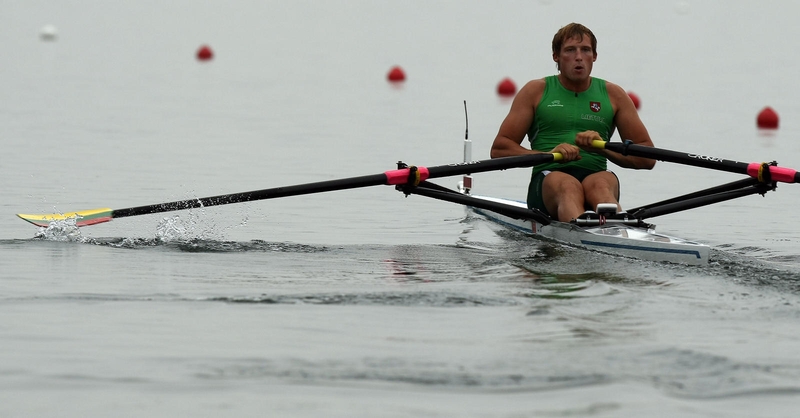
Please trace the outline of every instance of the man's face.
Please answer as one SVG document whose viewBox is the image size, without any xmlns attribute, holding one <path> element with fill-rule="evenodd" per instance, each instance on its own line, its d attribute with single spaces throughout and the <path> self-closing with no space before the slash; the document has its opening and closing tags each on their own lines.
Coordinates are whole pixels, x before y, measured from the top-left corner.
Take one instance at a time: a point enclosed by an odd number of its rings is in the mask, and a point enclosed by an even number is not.
<svg viewBox="0 0 800 418">
<path fill-rule="evenodd" d="M 571 80 L 581 80 L 588 79 L 591 73 L 593 63 L 596 59 L 596 54 L 593 49 L 591 43 L 591 39 L 588 35 L 581 38 L 575 37 L 567 39 L 562 45 L 558 55 L 553 56 L 554 61 L 558 63 L 560 72 L 566 77 Z"/>
</svg>

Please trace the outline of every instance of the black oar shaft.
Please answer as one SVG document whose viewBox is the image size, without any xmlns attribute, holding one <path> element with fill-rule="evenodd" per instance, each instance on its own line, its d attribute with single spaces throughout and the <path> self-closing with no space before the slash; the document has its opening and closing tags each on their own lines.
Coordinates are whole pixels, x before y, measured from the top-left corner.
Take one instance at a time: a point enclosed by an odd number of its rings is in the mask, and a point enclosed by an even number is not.
<svg viewBox="0 0 800 418">
<path fill-rule="evenodd" d="M 392 185 L 403 184 L 409 180 L 410 169 L 406 168 L 378 174 L 266 189 L 208 197 L 191 199 L 115 210 L 111 213 L 113 218 L 117 218 L 220 205 L 293 196 L 323 192 L 381 185 Z M 542 153 L 492 159 L 430 167 L 421 167 L 417 170 L 421 175 L 420 181 L 430 178 L 434 178 L 514 168 L 528 167 L 552 161 L 557 157 L 549 153 Z"/>
<path fill-rule="evenodd" d="M 762 163 L 748 163 L 699 154 L 681 152 L 627 143 L 616 143 L 596 141 L 600 143 L 601 147 L 625 155 L 629 155 L 694 166 L 748 175 L 764 181 L 777 181 L 791 183 L 800 183 L 800 172 L 784 167 L 780 167 L 774 164 L 766 165 Z"/>
<path fill-rule="evenodd" d="M 431 178 L 446 177 L 464 174 L 468 174 L 517 168 L 531 167 L 535 165 L 550 162 L 554 160 L 554 154 L 546 153 L 539 153 L 508 157 L 445 165 L 432 167 L 427 167 Z M 558 155 L 559 160 L 562 157 Z"/>
<path fill-rule="evenodd" d="M 193 199 L 114 210 L 112 214 L 112 218 L 116 218 L 196 208 L 215 206 L 251 201 L 277 198 L 363 187 L 385 184 L 386 180 L 386 174 L 377 174 L 366 176 L 281 187 Z"/>
<path fill-rule="evenodd" d="M 748 163 L 723 159 L 721 158 L 697 154 L 686 153 L 633 144 L 629 144 L 614 142 L 615 143 L 607 142 L 604 148 L 625 155 L 630 155 L 670 162 L 680 163 L 688 165 L 719 170 L 743 174 L 747 174 Z"/>
</svg>

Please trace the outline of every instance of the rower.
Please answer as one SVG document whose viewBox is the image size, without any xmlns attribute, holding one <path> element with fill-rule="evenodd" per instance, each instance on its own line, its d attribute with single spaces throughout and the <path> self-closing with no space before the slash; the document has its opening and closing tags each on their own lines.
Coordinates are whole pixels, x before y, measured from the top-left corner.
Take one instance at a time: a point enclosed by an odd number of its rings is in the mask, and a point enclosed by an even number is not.
<svg viewBox="0 0 800 418">
<path fill-rule="evenodd" d="M 564 222 L 577 218 L 588 208 L 595 208 L 598 203 L 619 202 L 619 181 L 615 174 L 607 170 L 608 159 L 620 167 L 639 169 L 653 169 L 655 159 L 620 154 L 592 147 L 593 140 L 610 141 L 616 130 L 621 138 L 638 145 L 652 147 L 653 143 L 630 98 L 620 86 L 590 75 L 597 56 L 597 39 L 589 29 L 577 23 L 572 23 L 563 27 L 555 34 L 552 44 L 552 56 L 559 74 L 529 81 L 516 95 L 492 145 L 491 158 L 543 153 L 559 153 L 563 158 L 558 161 L 534 166 L 528 190 L 527 206 L 544 212 L 554 219 Z M 521 145 L 526 136 L 530 142 L 530 148 Z"/>
</svg>

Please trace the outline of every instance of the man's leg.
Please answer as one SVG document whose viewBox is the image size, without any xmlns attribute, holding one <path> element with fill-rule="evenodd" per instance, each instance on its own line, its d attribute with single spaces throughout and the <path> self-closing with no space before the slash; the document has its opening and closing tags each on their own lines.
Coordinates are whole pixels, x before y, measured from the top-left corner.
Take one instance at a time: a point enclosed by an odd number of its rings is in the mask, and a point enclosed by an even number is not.
<svg viewBox="0 0 800 418">
<path fill-rule="evenodd" d="M 583 180 L 582 185 L 585 192 L 585 202 L 592 210 L 596 210 L 597 205 L 601 203 L 612 203 L 617 204 L 618 210 L 623 210 L 618 202 L 619 196 L 619 182 L 616 175 L 608 171 L 603 171 L 589 175 Z"/>
<path fill-rule="evenodd" d="M 555 171 L 548 174 L 544 179 L 542 186 L 542 195 L 545 206 L 550 214 L 555 217 L 560 221 L 567 222 L 577 217 L 585 211 L 584 206 L 584 188 L 576 178 L 568 174 Z"/>
</svg>

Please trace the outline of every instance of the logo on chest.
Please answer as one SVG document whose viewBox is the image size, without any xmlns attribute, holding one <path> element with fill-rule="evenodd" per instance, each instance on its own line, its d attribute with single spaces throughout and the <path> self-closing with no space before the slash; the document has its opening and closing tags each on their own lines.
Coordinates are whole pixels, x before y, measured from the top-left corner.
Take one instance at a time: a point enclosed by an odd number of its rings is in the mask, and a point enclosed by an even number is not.
<svg viewBox="0 0 800 418">
<path fill-rule="evenodd" d="M 595 113 L 600 112 L 601 108 L 601 103 L 599 102 L 591 101 L 589 105 L 590 110 Z"/>
</svg>

